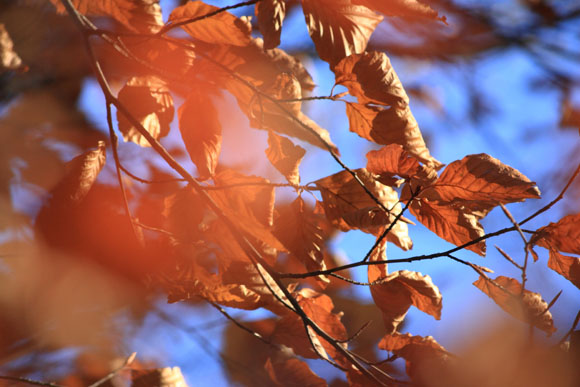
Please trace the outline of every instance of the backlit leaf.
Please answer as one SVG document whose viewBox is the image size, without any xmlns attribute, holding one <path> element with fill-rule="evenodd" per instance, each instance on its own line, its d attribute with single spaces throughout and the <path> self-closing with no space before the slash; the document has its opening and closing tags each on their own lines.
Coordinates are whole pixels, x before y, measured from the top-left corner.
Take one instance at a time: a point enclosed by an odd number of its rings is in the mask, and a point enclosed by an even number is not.
<svg viewBox="0 0 580 387">
<path fill-rule="evenodd" d="M 206 4 L 201 1 L 191 1 L 174 9 L 169 18 L 169 23 L 178 23 L 196 18 L 200 19 L 181 26 L 184 30 L 194 38 L 208 43 L 217 44 L 228 44 L 238 46 L 244 46 L 250 44 L 250 35 L 251 31 L 247 24 L 243 21 L 227 11 L 218 13 L 210 17 L 202 18 L 205 15 L 214 12 L 220 8 Z"/>
<path fill-rule="evenodd" d="M 222 135 L 222 128 L 218 118 L 218 114 L 210 98 L 198 90 L 194 90 L 187 98 L 178 111 L 180 132 L 185 145 L 191 159 L 196 166 L 201 180 L 204 180 L 214 175 L 221 149 Z"/>
<path fill-rule="evenodd" d="M 395 176 L 396 175 L 408 179 L 413 179 L 418 180 L 420 186 L 424 186 L 432 184 L 437 178 L 437 174 L 434 169 L 426 166 L 420 165 L 417 159 L 404 150 L 400 144 L 390 144 L 378 150 L 374 150 L 367 153 L 367 170 L 372 173 L 380 175 L 382 179 L 385 175 Z"/>
<path fill-rule="evenodd" d="M 165 82 L 159 78 L 154 76 L 131 77 L 119 92 L 118 96 L 119 100 L 140 123 L 156 140 L 164 137 L 168 134 L 170 129 L 169 125 L 173 119 L 174 113 L 173 101 Z M 117 117 L 119 128 L 124 137 L 125 141 L 131 141 L 143 147 L 151 147 L 146 138 L 135 128 L 124 114 L 118 110 Z"/>
<path fill-rule="evenodd" d="M 279 136 L 270 131 L 268 137 L 268 142 L 269 146 L 266 150 L 267 157 L 277 170 L 284 175 L 290 184 L 298 185 L 300 183 L 300 179 L 298 167 L 306 151 L 301 147 L 293 144 L 290 140 L 285 137 Z"/>
<path fill-rule="evenodd" d="M 442 298 L 441 294 L 428 275 L 423 275 L 417 272 L 411 272 L 406 270 L 402 270 L 387 275 L 386 279 L 383 283 L 370 286 L 371 294 L 375 303 L 381 310 L 383 315 L 383 319 L 387 333 L 394 333 L 399 325 L 403 320 L 407 312 L 411 305 L 439 320 L 441 316 L 442 302 Z M 380 278 L 377 274 L 369 270 L 369 282 L 373 282 Z"/>
<path fill-rule="evenodd" d="M 313 373 L 306 363 L 296 358 L 278 359 L 273 359 L 270 356 L 265 364 L 265 368 L 275 386 L 293 386 L 300 387 L 304 386 L 315 387 L 320 387 L 327 386 L 326 381 Z"/>
<path fill-rule="evenodd" d="M 191 187 L 187 186 L 182 188 L 177 192 L 165 198 L 163 214 L 166 220 L 166 229 L 175 235 L 181 243 L 199 240 L 200 232 L 198 228 L 203 219 L 205 205 L 197 193 Z"/>
<path fill-rule="evenodd" d="M 580 289 L 580 258 L 576 257 L 569 256 L 563 255 L 554 250 L 550 250 L 550 256 L 548 262 L 548 267 L 552 269 L 573 283 L 577 287 Z"/>
<path fill-rule="evenodd" d="M 492 201 L 500 203 L 506 203 L 522 201 L 527 198 L 540 198 L 540 192 L 535 183 L 531 181 L 517 170 L 502 163 L 498 160 L 486 154 L 476 154 L 467 156 L 448 165 L 439 178 L 429 189 L 428 193 L 433 198 L 444 201 L 451 201 L 459 199 L 474 201 Z"/>
<path fill-rule="evenodd" d="M 0 74 L 6 69 L 12 70 L 17 69 L 21 66 L 22 62 L 20 57 L 18 55 L 13 49 L 13 42 L 4 25 L 0 23 Z"/>
<path fill-rule="evenodd" d="M 542 298 L 540 294 L 525 290 L 522 295 L 522 285 L 515 279 L 503 276 L 499 276 L 494 280 L 495 284 L 485 278 L 481 277 L 473 284 L 494 300 L 495 303 L 512 316 L 524 322 L 533 324 L 536 327 L 544 331 L 549 335 L 556 331 L 553 322 L 551 313 L 545 309 L 549 306 Z"/>
<path fill-rule="evenodd" d="M 453 205 L 448 203 L 440 204 L 436 202 L 432 202 L 427 199 L 419 199 L 412 202 L 410 206 L 410 211 L 417 219 L 420 222 L 440 237 L 457 246 L 464 244 L 480 237 L 485 234 L 482 226 L 479 222 L 479 218 L 468 210 L 460 206 Z M 481 241 L 466 248 L 480 255 L 485 256 L 486 248 L 485 241 Z"/>
<path fill-rule="evenodd" d="M 271 49 L 277 47 L 280 43 L 280 37 L 283 21 L 285 17 L 286 7 L 286 3 L 282 0 L 262 0 L 256 4 L 255 12 L 258 20 L 258 27 L 264 38 L 264 49 Z"/>
<path fill-rule="evenodd" d="M 326 61 L 332 66 L 342 59 L 352 54 L 358 54 L 365 50 L 370 37 L 377 25 L 383 18 L 367 8 L 359 5 L 353 5 L 350 0 L 303 0 L 302 5 L 310 36 L 314 42 L 320 58 Z"/>
<path fill-rule="evenodd" d="M 387 1 L 379 0 L 351 0 L 355 4 L 360 4 L 389 16 L 396 16 L 411 19 L 425 20 L 426 19 L 436 19 L 445 22 L 445 16 L 439 17 L 437 12 L 428 5 L 416 0 L 391 0 Z"/>
</svg>

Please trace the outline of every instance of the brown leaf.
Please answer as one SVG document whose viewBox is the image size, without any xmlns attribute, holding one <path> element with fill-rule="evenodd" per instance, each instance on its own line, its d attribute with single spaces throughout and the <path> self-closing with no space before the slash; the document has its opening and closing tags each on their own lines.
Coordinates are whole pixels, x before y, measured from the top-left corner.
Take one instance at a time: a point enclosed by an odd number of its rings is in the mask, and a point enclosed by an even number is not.
<svg viewBox="0 0 580 387">
<path fill-rule="evenodd" d="M 416 0 L 391 0 L 387 2 L 379 0 L 351 0 L 355 4 L 360 4 L 389 16 L 396 16 L 408 19 L 415 19 L 419 20 L 432 19 L 443 21 L 446 24 L 446 20 L 445 16 L 439 17 L 437 12 L 433 10 L 430 6 Z"/>
<path fill-rule="evenodd" d="M 169 18 L 169 23 L 177 23 L 196 18 L 200 19 L 181 26 L 186 32 L 194 38 L 208 43 L 217 44 L 228 44 L 238 46 L 245 46 L 250 43 L 251 35 L 251 30 L 246 23 L 232 14 L 226 11 L 215 14 L 210 17 L 203 18 L 204 15 L 214 12 L 220 8 L 206 4 L 201 1 L 190 1 L 183 5 L 175 8 L 172 12 Z"/>
<path fill-rule="evenodd" d="M 550 336 L 556 329 L 554 326 L 551 313 L 547 311 L 543 313 L 546 309 L 548 305 L 542 298 L 540 294 L 525 290 L 522 296 L 522 285 L 515 279 L 503 276 L 499 276 L 492 282 L 481 276 L 473 284 L 481 290 L 506 312 L 520 320 L 531 324 L 544 331 Z"/>
<path fill-rule="evenodd" d="M 551 250 L 555 250 L 575 254 L 580 254 L 580 214 L 572 214 L 564 217 L 555 223 L 551 223 L 548 225 L 537 230 L 530 242 L 531 243 Z"/>
<path fill-rule="evenodd" d="M 342 171 L 332 175 L 316 181 L 315 184 L 320 188 L 323 201 L 324 210 L 327 217 L 337 228 L 346 231 L 356 228 L 368 233 L 377 234 L 381 233 L 383 228 L 391 224 L 396 216 L 402 209 L 400 205 L 397 192 L 390 187 L 382 184 L 375 179 L 373 175 L 365 169 L 358 169 L 354 171 L 365 186 L 387 209 L 393 209 L 387 215 L 367 193 L 348 171 Z M 393 242 L 405 250 L 410 249 L 412 245 L 404 219 L 400 219 L 396 225 L 389 233 L 388 240 Z"/>
<path fill-rule="evenodd" d="M 222 135 L 222 129 L 221 124 L 218 118 L 218 114 L 210 98 L 198 90 L 194 90 L 187 98 L 178 111 L 179 123 L 181 135 L 191 159 L 197 167 L 200 180 L 204 180 L 214 175 L 221 149 Z"/>
<path fill-rule="evenodd" d="M 357 54 L 365 51 L 369 38 L 378 24 L 383 18 L 367 8 L 359 5 L 353 5 L 350 0 L 302 0 L 302 6 L 310 36 L 314 42 L 320 58 L 333 66 L 342 59 L 352 54 Z"/>
<path fill-rule="evenodd" d="M 382 145 L 397 144 L 401 145 L 403 149 L 431 168 L 436 169 L 440 168 L 444 165 L 431 156 L 423 138 L 417 123 L 408 106 L 403 109 L 396 109 L 392 108 L 388 109 L 370 105 L 366 106 L 361 104 L 346 102 L 346 110 L 350 125 L 349 130 L 366 139 Z"/>
<path fill-rule="evenodd" d="M 20 68 L 22 64 L 21 58 L 18 55 L 13 49 L 13 43 L 4 25 L 5 24 L 0 23 L 0 74 L 5 70 L 12 70 Z"/>
<path fill-rule="evenodd" d="M 506 203 L 522 201 L 527 198 L 540 198 L 540 192 L 535 183 L 531 181 L 517 170 L 502 163 L 498 160 L 486 154 L 478 154 L 467 156 L 448 165 L 439 178 L 429 189 L 425 194 L 431 198 L 443 201 L 463 200 L 474 201 L 484 201 L 500 203 Z"/>
<path fill-rule="evenodd" d="M 173 101 L 165 82 L 159 78 L 154 76 L 131 77 L 119 92 L 118 96 L 119 100 L 129 111 L 134 118 L 139 121 L 144 128 L 157 140 L 167 135 L 170 129 L 169 125 L 173 119 L 174 113 Z M 143 147 L 151 147 L 146 138 L 135 128 L 124 114 L 118 110 L 117 117 L 119 128 L 124 137 L 125 141 L 131 141 Z"/>
<path fill-rule="evenodd" d="M 232 170 L 226 169 L 217 174 L 214 178 L 216 186 L 225 188 L 221 189 L 208 191 L 209 194 L 230 220 L 243 230 L 257 239 L 280 251 L 286 250 L 282 244 L 272 233 L 273 211 L 275 196 L 274 188 L 268 185 L 269 181 L 260 177 L 243 175 Z"/>
<path fill-rule="evenodd" d="M 266 150 L 267 157 L 277 170 L 284 175 L 290 184 L 298 185 L 300 183 L 299 168 L 300 163 L 306 152 L 302 147 L 293 144 L 290 140 L 285 137 L 279 136 L 270 131 L 268 137 L 268 142 L 269 146 Z"/>
<path fill-rule="evenodd" d="M 378 346 L 380 349 L 388 351 L 406 360 L 406 371 L 413 381 L 417 381 L 424 378 L 425 373 L 431 375 L 435 369 L 446 368 L 449 364 L 449 353 L 430 336 L 425 337 L 417 336 L 412 336 L 408 334 L 395 333 L 386 335 L 382 338 Z"/>
<path fill-rule="evenodd" d="M 271 49 L 277 47 L 280 43 L 280 37 L 282 26 L 286 11 L 286 3 L 282 0 L 262 0 L 256 4 L 255 11 L 258 21 L 258 27 L 264 38 L 264 49 Z"/>
<path fill-rule="evenodd" d="M 387 105 L 398 108 L 403 109 L 408 105 L 409 99 L 387 55 L 381 52 L 372 51 L 351 55 L 345 58 L 338 63 L 333 70 L 335 74 L 335 83 L 340 84 L 347 87 L 351 95 L 357 97 L 359 103 L 364 105 L 370 103 L 381 105 Z"/>
<path fill-rule="evenodd" d="M 281 359 L 269 357 L 266 362 L 265 368 L 275 386 L 288 386 L 301 387 L 305 386 L 312 387 L 318 387 L 327 386 L 326 381 L 312 372 L 306 363 L 296 358 L 291 358 Z"/>
<path fill-rule="evenodd" d="M 441 204 L 422 198 L 413 201 L 410 206 L 410 211 L 417 219 L 420 222 L 440 237 L 454 245 L 459 246 L 478 238 L 485 234 L 482 226 L 479 222 L 479 218 L 464 207 L 445 203 Z M 468 247 L 466 248 L 480 255 L 485 256 L 486 248 L 485 241 L 481 241 Z"/>
<path fill-rule="evenodd" d="M 563 255 L 554 250 L 550 250 L 550 257 L 548 261 L 548 267 L 552 269 L 573 283 L 577 287 L 580 289 L 580 258 Z"/>
<path fill-rule="evenodd" d="M 131 387 L 147 387 L 151 386 L 164 387 L 186 387 L 188 386 L 182 373 L 179 367 L 166 367 L 166 368 L 140 370 L 131 370 L 131 378 L 132 380 Z"/>
<path fill-rule="evenodd" d="M 411 305 L 439 320 L 441 316 L 442 302 L 442 298 L 441 294 L 428 275 L 423 275 L 417 272 L 411 272 L 406 270 L 402 270 L 387 275 L 385 281 L 380 284 L 370 286 L 371 294 L 375 303 L 381 310 L 383 315 L 383 319 L 387 333 L 391 334 L 395 332 L 398 326 L 403 320 L 408 310 Z M 369 282 L 373 282 L 380 278 L 376 272 L 371 271 L 369 266 Z"/>
<path fill-rule="evenodd" d="M 159 31 L 163 25 L 161 10 L 158 0 L 102 0 L 98 1 L 92 0 L 72 0 L 74 7 L 82 14 L 88 16 L 108 16 L 113 18 L 132 31 L 144 33 L 155 33 Z M 66 13 L 66 9 L 60 0 L 50 0 L 56 7 L 58 13 Z"/>
<path fill-rule="evenodd" d="M 426 166 L 420 165 L 417 159 L 404 150 L 400 144 L 390 144 L 378 150 L 374 150 L 367 153 L 367 170 L 372 173 L 381 175 L 381 177 L 397 175 L 406 179 L 414 179 L 418 181 L 419 185 L 423 187 L 432 184 L 437 178 L 437 174 L 434 169 Z"/>
<path fill-rule="evenodd" d="M 189 242 L 198 240 L 200 236 L 199 226 L 203 220 L 205 206 L 198 194 L 189 186 L 185 186 L 175 193 L 165 198 L 164 205 L 163 214 L 166 220 L 166 229 L 172 233 L 178 238 L 178 242 Z"/>
</svg>

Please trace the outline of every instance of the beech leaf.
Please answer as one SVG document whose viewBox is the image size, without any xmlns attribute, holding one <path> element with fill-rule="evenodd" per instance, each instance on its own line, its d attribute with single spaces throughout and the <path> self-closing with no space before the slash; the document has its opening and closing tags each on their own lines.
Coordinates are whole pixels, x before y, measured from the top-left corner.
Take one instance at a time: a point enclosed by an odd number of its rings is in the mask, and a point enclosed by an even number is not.
<svg viewBox="0 0 580 387">
<path fill-rule="evenodd" d="M 300 182 L 299 170 L 298 170 L 300 163 L 306 152 L 302 147 L 293 144 L 290 140 L 285 137 L 279 136 L 270 131 L 268 137 L 268 142 L 269 146 L 266 150 L 267 157 L 277 170 L 284 175 L 290 184 L 298 185 Z"/>
<path fill-rule="evenodd" d="M 374 150 L 367 153 L 367 170 L 372 173 L 380 175 L 383 179 L 385 175 L 390 176 L 397 175 L 408 180 L 413 179 L 418 180 L 420 186 L 431 185 L 438 177 L 436 171 L 432 168 L 426 166 L 420 165 L 417 159 L 403 149 L 401 145 L 397 144 L 390 144 L 378 150 Z"/>
<path fill-rule="evenodd" d="M 569 256 L 563 255 L 554 250 L 550 250 L 550 256 L 548 262 L 548 267 L 555 271 L 573 283 L 577 287 L 580 289 L 580 258 L 576 257 Z"/>
<path fill-rule="evenodd" d="M 304 361 L 302 361 L 296 358 L 278 359 L 273 359 L 270 357 L 266 360 L 265 368 L 275 386 L 295 386 L 322 387 L 327 386 L 326 381 L 315 374 Z"/>
<path fill-rule="evenodd" d="M 315 45 L 320 58 L 332 66 L 342 59 L 352 54 L 357 54 L 365 51 L 369 38 L 378 24 L 382 21 L 383 17 L 361 5 L 353 5 L 350 0 L 302 0 L 302 6 L 309 33 Z"/>
<path fill-rule="evenodd" d="M 165 198 L 163 214 L 166 220 L 166 229 L 175 235 L 181 243 L 199 240 L 200 234 L 199 226 L 204 218 L 204 204 L 202 200 L 192 187 L 186 186 L 175 193 Z"/>
<path fill-rule="evenodd" d="M 503 276 L 498 276 L 493 282 L 481 276 L 473 284 L 481 290 L 506 312 L 516 318 L 527 323 L 531 323 L 536 327 L 544 331 L 550 336 L 556 329 L 553 322 L 551 313 L 545 309 L 549 306 L 542 298 L 540 294 L 525 290 L 522 295 L 522 285 L 515 279 Z"/>
<path fill-rule="evenodd" d="M 222 137 L 222 129 L 221 124 L 218 118 L 218 114 L 210 98 L 206 95 L 198 91 L 193 91 L 187 98 L 178 111 L 180 132 L 185 145 L 191 159 L 196 166 L 201 180 L 207 179 L 215 174 L 216 167 L 221 149 Z"/>
<path fill-rule="evenodd" d="M 118 99 L 152 136 L 157 140 L 167 135 L 170 129 L 169 125 L 173 119 L 174 113 L 174 107 L 172 98 L 164 81 L 157 77 L 153 76 L 131 77 L 119 92 Z M 133 142 L 143 147 L 151 147 L 146 138 L 135 128 L 124 114 L 118 110 L 117 117 L 119 128 L 125 140 Z"/>
<path fill-rule="evenodd" d="M 264 38 L 264 49 L 271 49 L 277 47 L 280 43 L 280 37 L 282 26 L 286 11 L 286 3 L 282 0 L 262 0 L 256 4 L 255 11 L 258 21 L 258 27 Z"/>
<path fill-rule="evenodd" d="M 190 1 L 183 5 L 175 8 L 170 15 L 169 20 L 170 23 L 177 23 L 197 18 L 200 18 L 195 21 L 181 26 L 186 32 L 194 38 L 208 43 L 217 44 L 228 44 L 238 46 L 244 46 L 250 44 L 251 34 L 251 29 L 246 23 L 232 14 L 226 11 L 217 13 L 210 17 L 203 18 L 204 15 L 214 12 L 220 8 L 206 4 L 201 1 Z"/>
</svg>

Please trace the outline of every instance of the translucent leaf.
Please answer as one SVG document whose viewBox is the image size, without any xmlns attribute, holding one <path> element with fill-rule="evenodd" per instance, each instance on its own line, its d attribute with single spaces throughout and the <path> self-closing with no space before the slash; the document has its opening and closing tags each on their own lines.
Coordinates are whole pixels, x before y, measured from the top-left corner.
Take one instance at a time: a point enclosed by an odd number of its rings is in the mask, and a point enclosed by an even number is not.
<svg viewBox="0 0 580 387">
<path fill-rule="evenodd" d="M 571 215 L 567 215 L 555 223 L 551 223 L 548 225 L 537 230 L 530 242 L 539 246 L 559 251 L 575 254 L 580 254 L 580 214 L 575 214 Z"/>
<path fill-rule="evenodd" d="M 184 30 L 194 38 L 208 43 L 217 44 L 228 44 L 238 46 L 244 46 L 250 44 L 250 36 L 251 30 L 246 23 L 232 14 L 226 11 L 215 14 L 210 17 L 204 18 L 202 16 L 212 13 L 220 8 L 206 4 L 201 1 L 191 1 L 174 9 L 169 18 L 169 23 L 177 23 L 197 18 L 201 19 L 181 26 Z"/>
<path fill-rule="evenodd" d="M 268 137 L 268 142 L 269 146 L 266 150 L 267 157 L 277 170 L 284 175 L 290 184 L 298 185 L 300 183 L 299 168 L 300 163 L 306 152 L 302 147 L 293 144 L 290 140 L 285 137 L 279 136 L 270 131 Z"/>
<path fill-rule="evenodd" d="M 483 277 L 481 277 L 473 284 L 494 300 L 495 303 L 512 316 L 524 322 L 533 324 L 536 327 L 546 332 L 549 336 L 557 330 L 554 326 L 551 313 L 545 309 L 549 306 L 542 298 L 540 294 L 525 290 L 522 295 L 522 285 L 515 279 L 503 276 L 499 276 L 494 280 L 495 284 Z"/>
<path fill-rule="evenodd" d="M 265 368 L 275 386 L 299 386 L 320 387 L 327 386 L 326 381 L 313 373 L 306 363 L 296 358 L 278 359 L 273 359 L 270 357 L 266 360 Z"/>
<path fill-rule="evenodd" d="M 255 13 L 258 20 L 258 27 L 264 38 L 264 49 L 271 49 L 277 47 L 280 43 L 280 37 L 282 26 L 286 11 L 286 3 L 282 0 L 262 0 L 256 4 Z"/>
<path fill-rule="evenodd" d="M 550 250 L 550 256 L 548 262 L 548 267 L 552 269 L 573 283 L 577 287 L 580 289 L 580 258 L 563 255 L 554 250 Z"/>
<path fill-rule="evenodd" d="M 367 153 L 367 170 L 372 173 L 380 175 L 382 179 L 386 175 L 394 176 L 395 175 L 408 179 L 413 179 L 417 180 L 419 185 L 423 187 L 432 184 L 437 178 L 437 174 L 434 169 L 426 166 L 420 165 L 417 159 L 404 150 L 401 145 L 395 144 L 390 144 L 378 150 L 374 150 Z"/>
<path fill-rule="evenodd" d="M 164 138 L 168 133 L 170 129 L 169 125 L 173 119 L 174 113 L 174 107 L 172 98 L 164 81 L 157 77 L 152 76 L 131 77 L 119 92 L 118 97 L 120 101 L 128 110 L 135 119 L 139 121 L 144 128 L 156 139 Z M 125 141 L 130 141 L 144 147 L 150 147 L 149 143 L 131 123 L 127 117 L 121 112 L 117 110 L 117 117 L 119 128 L 124 137 Z"/>
<path fill-rule="evenodd" d="M 180 132 L 185 145 L 191 159 L 196 166 L 201 180 L 205 180 L 214 175 L 221 149 L 222 135 L 222 128 L 218 118 L 218 114 L 210 98 L 198 90 L 194 90 L 187 98 L 178 111 Z"/>
<path fill-rule="evenodd" d="M 309 33 L 315 45 L 320 58 L 326 61 L 332 66 L 342 59 L 352 54 L 357 54 L 363 52 L 371 35 L 378 24 L 383 18 L 367 8 L 359 5 L 353 5 L 350 0 L 303 0 L 302 5 Z"/>
</svg>

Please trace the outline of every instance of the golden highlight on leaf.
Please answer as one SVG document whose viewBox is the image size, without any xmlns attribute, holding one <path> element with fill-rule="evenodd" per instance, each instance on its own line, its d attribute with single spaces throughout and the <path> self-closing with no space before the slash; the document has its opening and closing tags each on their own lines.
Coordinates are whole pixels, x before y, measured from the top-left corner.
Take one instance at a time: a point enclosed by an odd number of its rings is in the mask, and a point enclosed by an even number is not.
<svg viewBox="0 0 580 387">
<path fill-rule="evenodd" d="M 120 91 L 118 96 L 119 100 L 128 110 L 155 139 L 159 139 L 164 137 L 169 133 L 171 120 L 173 120 L 174 112 L 173 100 L 164 81 L 156 76 L 141 76 L 130 78 Z M 117 117 L 119 128 L 125 140 L 133 142 L 143 147 L 150 147 L 149 143 L 145 137 L 141 135 L 137 128 L 133 126 L 129 120 L 123 113 L 118 110 Z"/>
<path fill-rule="evenodd" d="M 369 38 L 378 24 L 382 21 L 383 17 L 361 5 L 353 5 L 350 0 L 302 0 L 302 6 L 309 33 L 315 45 L 320 58 L 333 66 L 342 59 L 352 54 L 358 54 L 365 51 Z"/>
<path fill-rule="evenodd" d="M 543 330 L 549 336 L 556 331 L 550 311 L 545 311 L 548 305 L 542 298 L 540 294 L 525 290 L 522 294 L 522 285 L 515 279 L 503 276 L 499 276 L 492 282 L 482 276 L 473 284 L 487 295 L 506 312 L 519 320 L 532 324 L 539 329 Z"/>
<path fill-rule="evenodd" d="M 256 4 L 255 11 L 258 21 L 258 27 L 264 38 L 264 49 L 271 49 L 277 47 L 280 43 L 280 37 L 282 26 L 286 11 L 286 4 L 284 0 L 262 0 Z"/>
<path fill-rule="evenodd" d="M 13 47 L 13 42 L 4 25 L 5 24 L 0 23 L 0 74 L 5 70 L 12 70 L 20 68 L 22 64 L 22 60 L 14 50 Z"/>
</svg>

